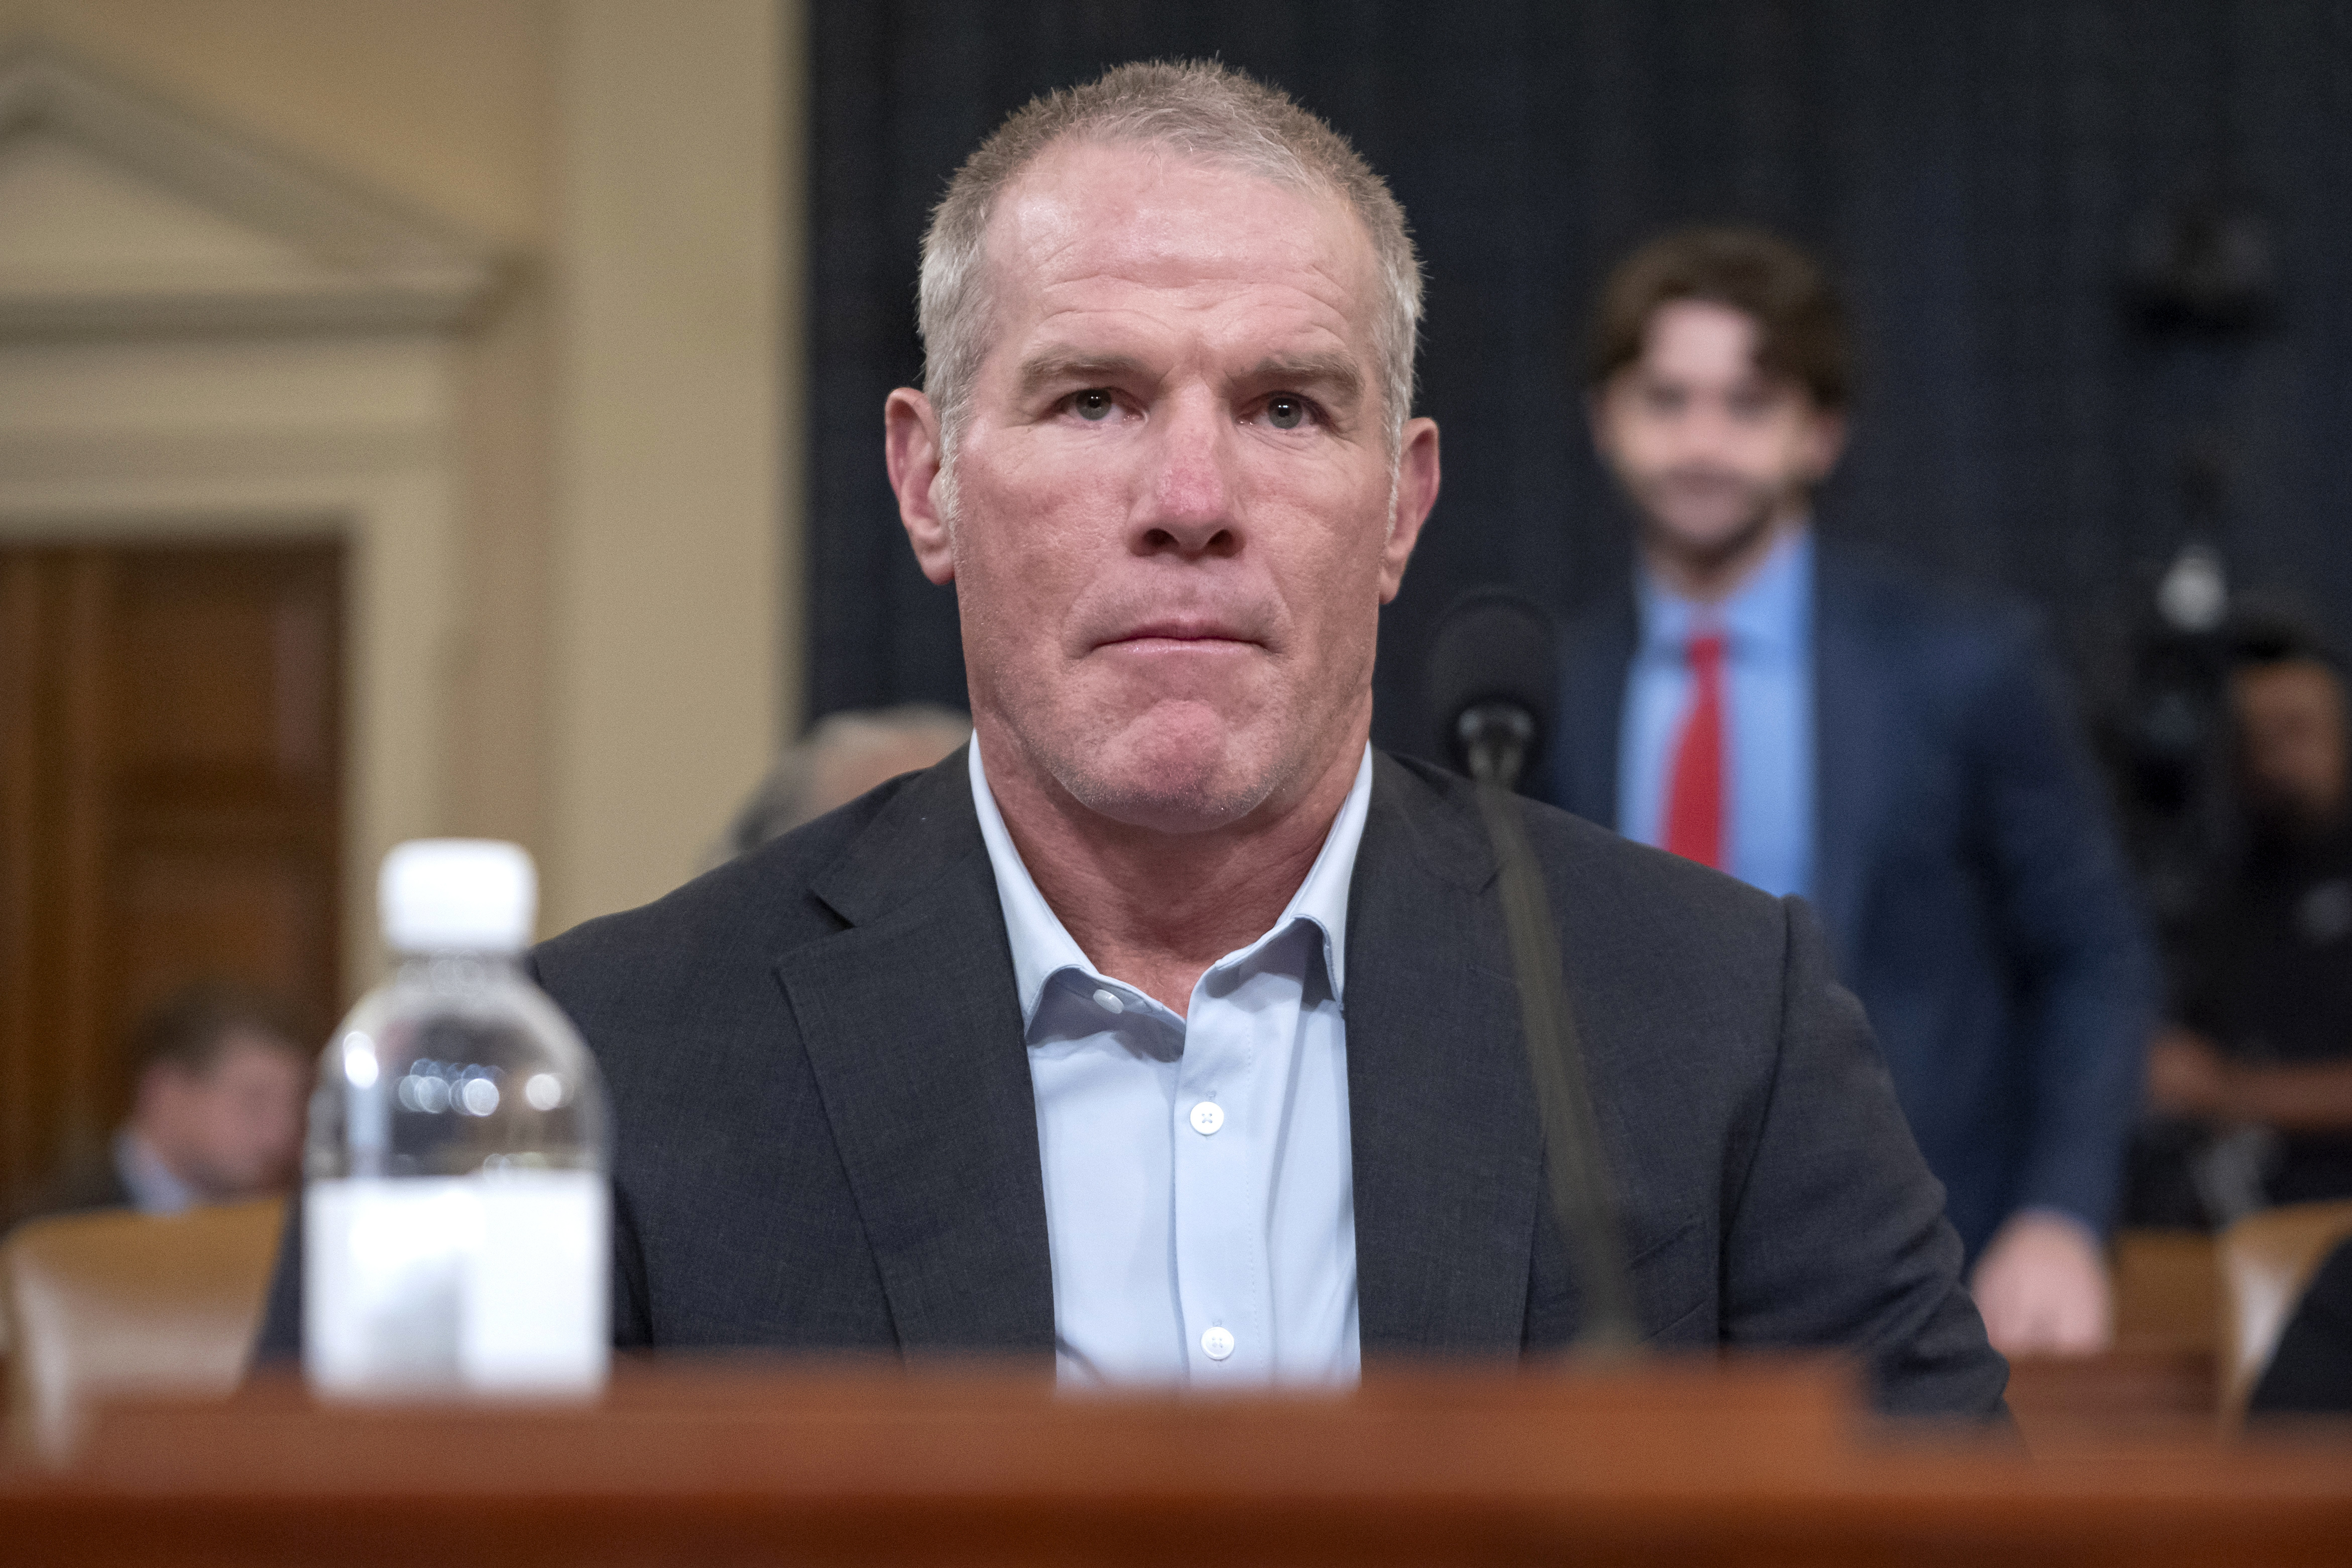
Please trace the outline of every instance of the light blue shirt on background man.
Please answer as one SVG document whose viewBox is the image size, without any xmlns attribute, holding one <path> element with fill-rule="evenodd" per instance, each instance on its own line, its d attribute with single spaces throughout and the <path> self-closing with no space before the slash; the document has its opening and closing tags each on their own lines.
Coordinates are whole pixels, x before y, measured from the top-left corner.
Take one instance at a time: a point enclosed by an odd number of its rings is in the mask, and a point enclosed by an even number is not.
<svg viewBox="0 0 2352 1568">
<path fill-rule="evenodd" d="M 1360 1364 L 1343 993 L 1348 893 L 1370 800 L 1370 748 L 1311 869 L 1271 929 L 1201 976 L 1183 1016 L 1091 964 L 1035 887 L 993 801 L 976 737 L 970 747 L 971 787 L 1007 929 L 1035 1102 L 1051 1262 L 1058 1377 L 1069 1383 L 1156 1381 L 1213 1385 L 1353 1381 Z"/>
<path fill-rule="evenodd" d="M 1626 837 L 1657 847 L 1664 842 L 1666 797 L 1675 747 L 1696 694 L 1687 649 L 1692 637 L 1711 630 L 1724 633 L 1726 872 L 1774 895 L 1810 894 L 1814 869 L 1815 753 L 1813 718 L 1812 622 L 1813 545 L 1810 528 L 1801 528 L 1780 541 L 1747 583 L 1721 603 L 1709 606 L 1675 595 L 1644 569 L 1637 577 L 1641 642 L 1627 672 L 1619 758 L 1618 830 Z"/>
</svg>

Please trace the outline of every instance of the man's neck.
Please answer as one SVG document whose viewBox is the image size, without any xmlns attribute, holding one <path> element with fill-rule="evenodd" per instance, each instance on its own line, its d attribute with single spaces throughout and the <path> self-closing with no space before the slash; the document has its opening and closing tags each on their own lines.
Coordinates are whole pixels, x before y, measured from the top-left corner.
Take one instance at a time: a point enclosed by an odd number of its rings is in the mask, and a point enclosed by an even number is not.
<svg viewBox="0 0 2352 1568">
<path fill-rule="evenodd" d="M 1037 779 L 1009 737 L 983 725 L 980 737 L 990 789 L 1030 878 L 1071 936 L 1097 969 L 1142 990 L 1182 1016 L 1200 976 L 1219 958 L 1254 941 L 1272 926 L 1311 870 L 1360 770 L 1366 737 L 1360 725 L 1307 787 L 1227 826 L 1190 833 L 1163 832 L 1118 822 L 1086 808 L 1055 782 Z"/>
<path fill-rule="evenodd" d="M 1659 530 L 1644 528 L 1639 549 L 1644 567 L 1662 586 L 1679 598 L 1707 605 L 1720 605 L 1748 585 L 1783 542 L 1807 528 L 1810 512 L 1801 500 L 1784 504 L 1766 524 L 1728 550 L 1714 554 L 1676 549 Z"/>
</svg>

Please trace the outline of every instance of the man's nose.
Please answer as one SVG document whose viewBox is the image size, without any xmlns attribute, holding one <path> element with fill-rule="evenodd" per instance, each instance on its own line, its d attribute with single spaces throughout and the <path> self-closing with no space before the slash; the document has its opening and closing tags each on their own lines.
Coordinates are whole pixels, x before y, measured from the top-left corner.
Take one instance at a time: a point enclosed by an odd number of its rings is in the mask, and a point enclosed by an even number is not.
<svg viewBox="0 0 2352 1568">
<path fill-rule="evenodd" d="M 1234 515 L 1234 430 L 1221 405 L 1205 398 L 1172 400 L 1161 409 L 1150 471 L 1134 526 L 1135 549 L 1141 554 L 1172 553 L 1184 557 L 1232 555 L 1240 548 L 1239 522 Z"/>
<path fill-rule="evenodd" d="M 1726 398 L 1705 397 L 1693 399 L 1679 424 L 1678 434 L 1688 455 L 1695 456 L 1715 456 L 1735 446 L 1740 434 L 1739 424 Z"/>
</svg>

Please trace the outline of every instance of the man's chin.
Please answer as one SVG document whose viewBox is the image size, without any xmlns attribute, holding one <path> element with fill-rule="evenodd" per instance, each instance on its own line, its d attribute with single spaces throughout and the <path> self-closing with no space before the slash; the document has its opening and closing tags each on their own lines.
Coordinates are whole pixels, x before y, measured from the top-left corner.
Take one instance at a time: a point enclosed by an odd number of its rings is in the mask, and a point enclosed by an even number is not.
<svg viewBox="0 0 2352 1568">
<path fill-rule="evenodd" d="M 1270 791 L 1254 780 L 1235 779 L 1205 769 L 1180 773 L 1095 766 L 1062 781 L 1084 806 L 1104 818 L 1135 828 L 1174 835 L 1213 831 L 1242 821 L 1264 802 Z"/>
<path fill-rule="evenodd" d="M 1677 517 L 1651 513 L 1644 519 L 1644 532 L 1654 546 L 1663 548 L 1676 557 L 1713 564 L 1740 556 L 1771 530 L 1774 514 L 1769 507 L 1728 517 L 1721 515 Z"/>
<path fill-rule="evenodd" d="M 1264 803 L 1274 789 L 1273 768 L 1251 761 L 1251 748 L 1229 728 L 1173 723 L 1156 725 L 1148 722 L 1132 727 L 1100 746 L 1066 758 L 1056 770 L 1064 788 L 1086 808 L 1119 823 L 1156 831 L 1183 833 L 1213 831 L 1242 820 Z"/>
</svg>

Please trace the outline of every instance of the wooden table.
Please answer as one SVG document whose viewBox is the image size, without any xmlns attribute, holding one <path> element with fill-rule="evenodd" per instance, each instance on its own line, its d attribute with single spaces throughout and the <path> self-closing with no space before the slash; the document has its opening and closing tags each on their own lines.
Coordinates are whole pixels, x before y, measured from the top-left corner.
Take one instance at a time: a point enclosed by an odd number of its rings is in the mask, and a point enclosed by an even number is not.
<svg viewBox="0 0 2352 1568">
<path fill-rule="evenodd" d="M 2219 1434 L 2220 1380 L 2215 1355 L 2209 1346 L 2146 1338 L 2096 1356 L 2014 1359 L 2007 1392 L 2008 1404 L 2028 1445 L 2037 1451 L 2162 1438 L 2194 1444 L 2211 1442 Z"/>
<path fill-rule="evenodd" d="M 2316 1430 L 2231 1445 L 2173 1437 L 2056 1442 L 2030 1456 L 2017 1440 L 1885 1428 L 1857 1416 L 1843 1374 L 1819 1363 L 1785 1362 L 1534 1375 L 1373 1371 L 1354 1395 L 1229 1397 L 1057 1395 L 1035 1375 L 978 1368 L 914 1374 L 746 1363 L 621 1369 L 606 1399 L 591 1408 L 318 1408 L 291 1383 L 262 1385 L 223 1405 L 123 1407 L 100 1415 L 69 1466 L 0 1471 L 0 1562 L 48 1564 L 577 1564 L 824 1563 L 2344 1563 L 2352 1561 L 2352 1434 Z"/>
</svg>

